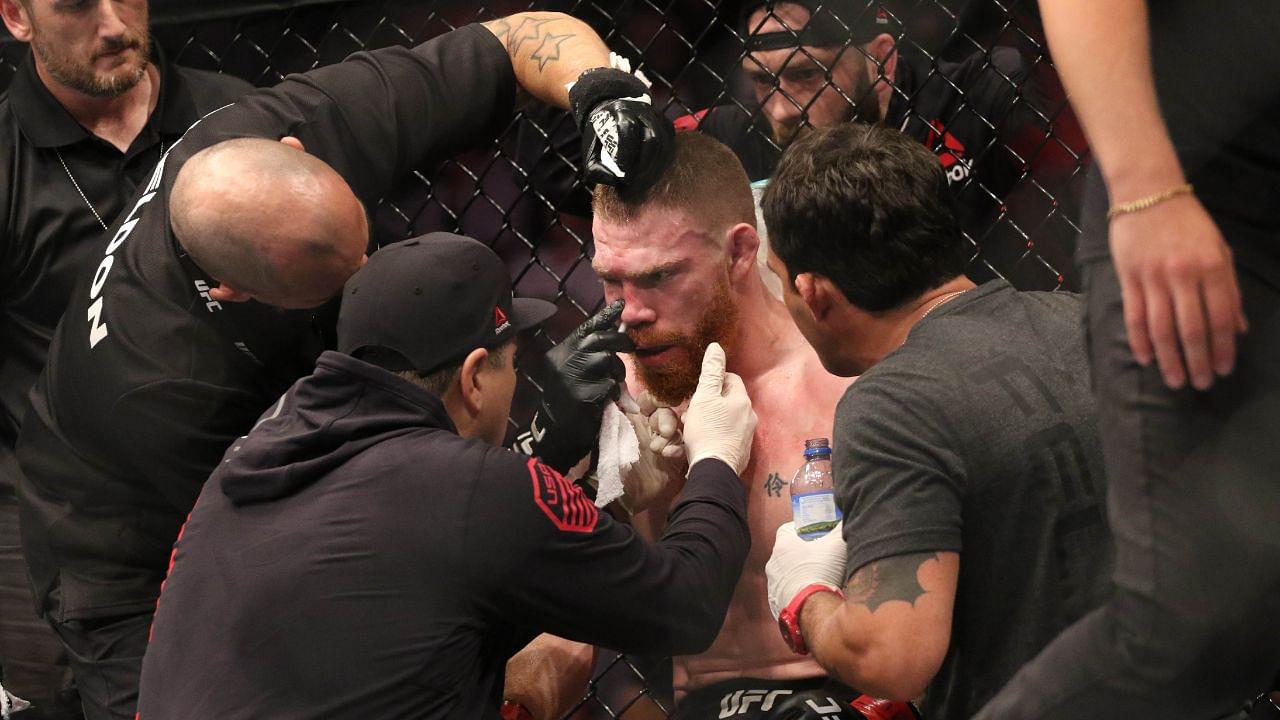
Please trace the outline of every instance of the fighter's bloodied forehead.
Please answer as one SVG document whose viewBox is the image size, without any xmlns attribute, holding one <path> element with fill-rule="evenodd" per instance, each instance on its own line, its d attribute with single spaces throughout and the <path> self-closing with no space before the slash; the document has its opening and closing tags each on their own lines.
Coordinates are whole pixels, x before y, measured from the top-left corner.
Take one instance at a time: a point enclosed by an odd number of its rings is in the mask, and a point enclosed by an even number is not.
<svg viewBox="0 0 1280 720">
<path fill-rule="evenodd" d="M 746 0 L 741 7 L 739 25 L 748 52 L 768 51 L 802 46 L 817 47 L 842 46 L 848 44 L 859 45 L 890 29 L 892 17 L 876 0 Z M 795 21 L 796 13 L 785 11 L 799 8 L 807 12 L 808 21 Z"/>
</svg>

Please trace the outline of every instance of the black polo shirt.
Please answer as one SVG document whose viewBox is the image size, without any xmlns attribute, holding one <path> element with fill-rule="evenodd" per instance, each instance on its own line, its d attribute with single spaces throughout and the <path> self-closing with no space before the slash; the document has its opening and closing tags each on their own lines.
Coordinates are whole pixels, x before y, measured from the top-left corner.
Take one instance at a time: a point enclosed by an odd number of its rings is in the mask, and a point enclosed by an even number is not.
<svg viewBox="0 0 1280 720">
<path fill-rule="evenodd" d="M 160 79 L 159 102 L 126 153 L 88 131 L 57 101 L 38 76 L 29 51 L 0 102 L 0 196 L 7 198 L 0 210 L 0 396 L 0 495 L 12 494 L 17 467 L 13 452 L 28 393 L 44 364 L 47 349 L 79 273 L 96 260 L 108 238 L 94 211 L 108 224 L 119 214 L 161 155 L 199 117 L 234 100 L 253 87 L 234 77 L 170 65 L 158 48 L 154 60 Z"/>
<path fill-rule="evenodd" d="M 109 231 L 112 239 L 80 280 L 50 349 L 48 366 L 32 393 L 32 408 L 21 431 L 18 453 L 24 476 L 18 489 L 24 549 L 40 607 L 60 620 L 142 612 L 152 609 L 178 528 L 222 454 L 293 381 L 309 372 L 332 336 L 332 312 L 284 311 L 254 302 L 219 304 L 207 295 L 214 282 L 185 257 L 169 226 L 167 198 L 180 168 L 195 152 L 229 138 L 293 136 L 345 178 L 357 196 L 370 206 L 407 173 L 494 137 L 509 122 L 516 84 L 507 51 L 489 31 L 475 24 L 442 36 L 413 49 L 399 47 L 352 55 L 346 61 L 289 77 L 273 88 L 259 90 L 199 121 L 167 154 Z"/>
</svg>

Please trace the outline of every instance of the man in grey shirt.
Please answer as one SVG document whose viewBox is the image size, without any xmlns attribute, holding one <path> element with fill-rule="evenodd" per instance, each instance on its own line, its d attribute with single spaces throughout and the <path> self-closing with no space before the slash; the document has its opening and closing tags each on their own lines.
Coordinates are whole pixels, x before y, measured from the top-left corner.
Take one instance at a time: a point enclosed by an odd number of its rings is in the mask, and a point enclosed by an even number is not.
<svg viewBox="0 0 1280 720">
<path fill-rule="evenodd" d="M 783 279 L 785 301 L 795 321 L 828 369 L 838 375 L 861 375 L 840 402 L 835 422 L 834 474 L 844 531 L 808 543 L 799 539 L 790 523 L 781 527 L 768 568 L 770 601 L 795 649 L 807 650 L 834 675 L 869 694 L 904 700 L 922 695 L 925 718 L 968 718 L 1066 625 L 1100 603 L 1109 565 L 1102 465 L 1077 295 L 1018 291 L 1002 280 L 977 287 L 962 274 L 972 250 L 958 228 L 941 168 L 924 148 L 892 129 L 847 125 L 815 132 L 789 150 L 762 201 L 776 271 Z"/>
</svg>

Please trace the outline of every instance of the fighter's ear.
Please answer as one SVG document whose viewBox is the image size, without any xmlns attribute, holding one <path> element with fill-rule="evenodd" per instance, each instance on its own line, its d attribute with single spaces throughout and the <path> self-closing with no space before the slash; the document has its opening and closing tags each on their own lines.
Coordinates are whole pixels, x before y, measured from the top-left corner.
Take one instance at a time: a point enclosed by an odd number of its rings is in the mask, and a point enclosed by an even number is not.
<svg viewBox="0 0 1280 720">
<path fill-rule="evenodd" d="M 209 290 L 209 294 L 212 299 L 221 302 L 244 302 L 253 299 L 251 295 L 236 289 L 223 282 L 220 285 Z"/>
<path fill-rule="evenodd" d="M 896 50 L 896 41 L 893 36 L 887 33 L 881 33 L 871 40 L 866 46 L 866 51 L 872 61 L 880 67 L 872 73 L 872 81 L 882 80 L 892 83 L 896 78 L 896 68 L 898 57 Z"/>
<path fill-rule="evenodd" d="M 829 321 L 834 313 L 841 307 L 841 302 L 844 298 L 843 294 L 827 276 L 814 273 L 800 273 L 795 279 L 796 292 L 817 322 L 821 323 Z"/>
<path fill-rule="evenodd" d="M 757 256 L 760 246 L 760 239 L 755 229 L 747 223 L 738 223 L 725 232 L 725 241 L 731 265 L 730 271 L 733 278 L 738 281 L 747 273 L 756 271 Z"/>
<path fill-rule="evenodd" d="M 294 136 L 285 136 L 280 139 L 281 143 L 300 151 L 305 152 L 305 148 L 300 139 Z"/>
<path fill-rule="evenodd" d="M 484 396 L 485 380 L 481 375 L 483 369 L 487 364 L 490 351 L 484 348 L 477 348 L 469 353 L 463 362 L 459 371 L 457 381 L 460 393 L 460 397 L 468 412 L 473 416 L 479 414 L 486 400 Z"/>
<path fill-rule="evenodd" d="M 12 36 L 20 42 L 30 42 L 33 35 L 32 25 L 28 9 L 18 0 L 0 0 L 0 17 Z"/>
</svg>

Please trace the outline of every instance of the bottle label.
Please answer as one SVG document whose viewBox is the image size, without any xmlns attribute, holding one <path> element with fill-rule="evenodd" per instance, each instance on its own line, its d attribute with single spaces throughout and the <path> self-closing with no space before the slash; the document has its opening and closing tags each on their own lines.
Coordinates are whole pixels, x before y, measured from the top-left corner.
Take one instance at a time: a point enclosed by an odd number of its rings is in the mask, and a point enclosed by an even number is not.
<svg viewBox="0 0 1280 720">
<path fill-rule="evenodd" d="M 821 490 L 792 496 L 793 518 L 797 533 L 803 540 L 812 540 L 824 535 L 835 527 L 841 520 L 841 512 L 836 505 L 833 491 Z"/>
</svg>

